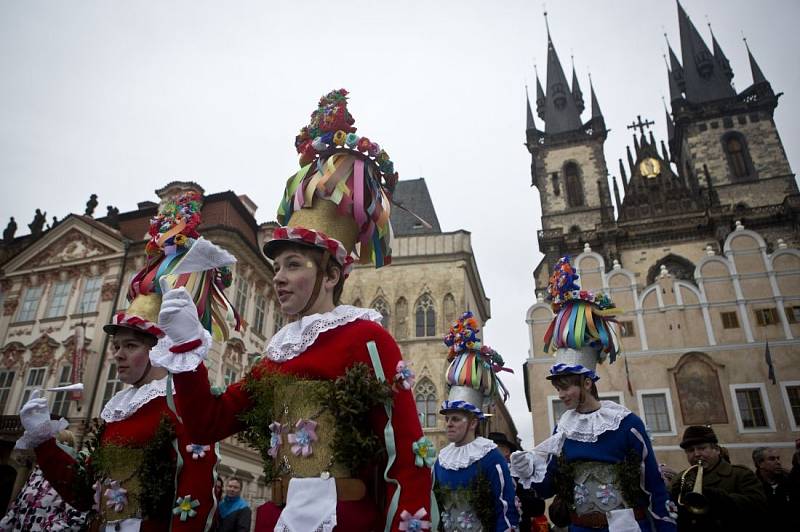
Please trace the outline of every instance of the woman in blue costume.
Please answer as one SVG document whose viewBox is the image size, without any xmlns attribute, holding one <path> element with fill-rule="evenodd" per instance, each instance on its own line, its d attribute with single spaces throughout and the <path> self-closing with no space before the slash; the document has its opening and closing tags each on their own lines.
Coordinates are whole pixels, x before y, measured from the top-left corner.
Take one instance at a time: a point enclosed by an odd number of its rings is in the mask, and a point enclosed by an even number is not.
<svg viewBox="0 0 800 532">
<path fill-rule="evenodd" d="M 450 388 L 448 398 L 442 405 L 440 412 L 445 416 L 447 437 L 450 443 L 439 454 L 434 467 L 434 489 L 441 512 L 440 521 L 444 532 L 467 531 L 502 532 L 518 530 L 519 517 L 515 501 L 515 488 L 505 459 L 493 441 L 476 435 L 478 423 L 486 417 L 480 408 L 500 390 L 506 391 L 494 373 L 502 368 L 503 361 L 496 352 L 481 344 L 477 337 L 477 322 L 470 311 L 453 324 L 444 342 L 450 347 L 447 381 Z"/>
<path fill-rule="evenodd" d="M 642 420 L 625 407 L 610 401 L 600 401 L 595 383 L 599 379 L 594 370 L 598 362 L 615 360 L 619 344 L 610 323 L 616 310 L 608 296 L 580 289 L 575 283 L 577 276 L 566 257 L 560 260 L 550 280 L 548 297 L 556 314 L 545 335 L 546 350 L 555 347 L 556 362 L 548 377 L 567 409 L 559 420 L 554 434 L 530 451 L 517 451 L 511 457 L 511 472 L 527 488 L 532 486 L 540 497 L 547 498 L 557 495 L 559 512 L 571 531 L 600 531 L 623 532 L 648 531 L 671 532 L 676 530 L 675 509 L 659 473 L 658 464 Z"/>
</svg>

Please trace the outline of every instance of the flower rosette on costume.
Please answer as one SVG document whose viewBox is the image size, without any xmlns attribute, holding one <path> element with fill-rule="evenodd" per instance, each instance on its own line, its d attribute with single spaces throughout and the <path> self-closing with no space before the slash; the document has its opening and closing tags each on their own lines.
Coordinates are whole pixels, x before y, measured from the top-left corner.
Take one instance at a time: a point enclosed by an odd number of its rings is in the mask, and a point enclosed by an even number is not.
<svg viewBox="0 0 800 532">
<path fill-rule="evenodd" d="M 424 436 L 412 444 L 412 448 L 415 458 L 415 465 L 418 467 L 432 467 L 436 460 L 436 451 L 433 442 L 427 437 Z"/>
<path fill-rule="evenodd" d="M 197 514 L 196 508 L 201 505 L 197 499 L 192 499 L 191 495 L 186 495 L 186 496 L 177 498 L 175 506 L 172 511 L 173 515 L 178 515 L 181 521 L 185 522 L 188 518 L 195 517 Z"/>
<path fill-rule="evenodd" d="M 401 511 L 400 517 L 399 530 L 403 531 L 416 532 L 431 529 L 431 522 L 424 519 L 427 515 L 427 511 L 423 508 L 421 508 L 412 514 L 406 510 Z"/>
<path fill-rule="evenodd" d="M 312 444 L 319 440 L 316 431 L 317 423 L 309 419 L 299 419 L 295 426 L 295 432 L 289 434 L 287 438 L 291 446 L 291 452 L 297 456 L 309 457 L 313 452 Z"/>
<path fill-rule="evenodd" d="M 114 480 L 109 483 L 109 487 L 105 490 L 104 495 L 106 499 L 106 505 L 115 512 L 119 513 L 124 510 L 128 503 L 127 490 L 120 485 L 118 481 Z"/>
<path fill-rule="evenodd" d="M 408 391 L 412 389 L 414 385 L 416 376 L 408 363 L 402 360 L 396 364 L 396 372 L 393 381 L 393 388 L 397 391 L 404 390 Z"/>
<path fill-rule="evenodd" d="M 210 451 L 210 445 L 206 445 L 191 443 L 186 446 L 186 451 L 191 454 L 193 460 L 197 460 L 205 457 L 206 452 Z"/>
</svg>

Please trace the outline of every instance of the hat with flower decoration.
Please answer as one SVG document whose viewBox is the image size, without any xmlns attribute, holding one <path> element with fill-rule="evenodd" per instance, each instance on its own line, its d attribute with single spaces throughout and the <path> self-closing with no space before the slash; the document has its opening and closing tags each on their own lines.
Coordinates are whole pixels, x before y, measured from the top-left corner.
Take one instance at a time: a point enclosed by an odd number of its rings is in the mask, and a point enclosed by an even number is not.
<svg viewBox="0 0 800 532">
<path fill-rule="evenodd" d="M 231 254 L 201 237 L 197 230 L 201 222 L 200 214 L 203 204 L 202 189 L 195 184 L 178 182 L 170 185 L 160 193 L 162 198 L 157 214 L 151 221 L 148 233 L 150 237 L 146 245 L 146 264 L 133 277 L 128 287 L 127 298 L 130 303 L 128 308 L 116 314 L 111 323 L 104 326 L 104 332 L 114 335 L 120 327 L 133 328 L 160 338 L 165 334 L 157 325 L 163 289 L 185 287 L 194 300 L 201 324 L 217 339 L 227 339 L 229 332 L 227 322 L 233 322 L 237 331 L 240 326 L 240 317 L 224 293 L 224 289 L 231 285 L 232 275 L 228 267 L 237 261 Z"/>
<path fill-rule="evenodd" d="M 508 396 L 508 391 L 496 374 L 501 371 L 513 371 L 504 367 L 504 362 L 501 356 L 489 346 L 483 345 L 477 335 L 479 331 L 478 323 L 471 311 L 467 311 L 452 324 L 448 333 L 443 340 L 448 349 L 448 368 L 446 374 L 446 381 L 449 388 L 448 397 L 442 404 L 440 410 L 442 414 L 455 410 L 461 410 L 473 413 L 481 420 L 485 417 L 484 408 L 493 401 L 496 396 L 501 395 L 504 402 Z"/>
<path fill-rule="evenodd" d="M 301 169 L 288 180 L 277 215 L 281 227 L 274 230 L 272 239 L 265 244 L 264 253 L 270 258 L 275 258 L 284 244 L 288 242 L 319 248 L 342 267 L 345 277 L 352 268 L 352 254 L 356 251 L 361 263 L 374 263 L 377 268 L 391 263 L 390 197 L 398 178 L 389 155 L 375 142 L 356 133 L 355 121 L 347 108 L 347 91 L 339 88 L 322 97 L 307 126 L 303 127 L 295 140 L 295 147 L 300 157 Z"/>
<path fill-rule="evenodd" d="M 615 322 L 614 316 L 618 310 L 607 294 L 581 289 L 576 282 L 579 277 L 571 265 L 569 255 L 558 260 L 549 282 L 547 299 L 551 302 L 552 309 L 556 313 L 544 336 L 545 352 L 555 351 L 556 362 L 551 368 L 548 380 L 563 375 L 584 375 L 594 381 L 599 379 L 595 372 L 596 364 L 608 358 L 610 363 L 614 362 L 619 351 L 619 343 L 615 329 L 611 324 Z"/>
</svg>

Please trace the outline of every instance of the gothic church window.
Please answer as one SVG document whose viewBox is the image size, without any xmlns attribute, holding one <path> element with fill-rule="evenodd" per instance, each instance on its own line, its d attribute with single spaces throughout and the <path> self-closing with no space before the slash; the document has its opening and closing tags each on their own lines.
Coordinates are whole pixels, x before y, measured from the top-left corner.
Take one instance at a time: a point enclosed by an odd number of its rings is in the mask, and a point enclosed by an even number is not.
<svg viewBox="0 0 800 532">
<path fill-rule="evenodd" d="M 420 418 L 420 422 L 423 427 L 436 427 L 436 419 L 438 411 L 438 403 L 436 395 L 436 389 L 433 383 L 427 377 L 423 377 L 417 384 L 415 388 L 415 397 L 418 414 Z"/>
<path fill-rule="evenodd" d="M 390 316 L 388 304 L 386 302 L 382 297 L 378 297 L 372 303 L 371 307 L 377 311 L 382 315 L 381 323 L 384 328 L 388 330 L 390 326 Z"/>
<path fill-rule="evenodd" d="M 580 177 L 579 166 L 573 162 L 569 162 L 564 166 L 564 171 L 568 205 L 571 207 L 578 207 L 584 205 L 584 195 Z"/>
<path fill-rule="evenodd" d="M 408 334 L 407 328 L 408 318 L 408 305 L 406 299 L 401 297 L 395 302 L 395 316 L 396 318 L 395 335 L 397 339 L 405 339 Z"/>
<path fill-rule="evenodd" d="M 444 299 L 443 305 L 443 309 L 445 321 L 445 329 L 451 325 L 456 319 L 456 307 L 455 300 L 452 294 L 448 293 Z"/>
<path fill-rule="evenodd" d="M 435 324 L 436 316 L 433 301 L 430 295 L 426 294 L 419 298 L 415 307 L 415 321 L 416 337 L 426 337 L 435 336 Z"/>
<path fill-rule="evenodd" d="M 731 174 L 735 178 L 740 179 L 747 178 L 753 175 L 753 171 L 752 165 L 744 136 L 735 132 L 731 132 L 723 137 L 722 141 L 724 150 L 726 154 Z"/>
</svg>

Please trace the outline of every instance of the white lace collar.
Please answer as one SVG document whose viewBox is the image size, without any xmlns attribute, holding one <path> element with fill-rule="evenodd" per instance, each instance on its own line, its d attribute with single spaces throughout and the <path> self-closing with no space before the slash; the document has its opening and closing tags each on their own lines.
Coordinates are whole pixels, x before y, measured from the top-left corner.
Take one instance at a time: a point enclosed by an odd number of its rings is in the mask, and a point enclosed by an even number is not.
<svg viewBox="0 0 800 532">
<path fill-rule="evenodd" d="M 316 341 L 317 337 L 322 333 L 358 319 L 365 319 L 379 323 L 382 319 L 382 315 L 374 309 L 361 308 L 348 305 L 339 305 L 329 312 L 309 315 L 303 317 L 299 320 L 288 324 L 281 328 L 271 339 L 267 347 L 266 354 L 267 358 L 276 362 L 283 362 L 296 357 L 301 354 Z"/>
<path fill-rule="evenodd" d="M 453 443 L 451 443 L 440 451 L 438 457 L 438 462 L 443 468 L 451 470 L 457 470 L 464 469 L 485 456 L 493 449 L 498 447 L 493 441 L 483 437 L 478 437 L 468 444 L 461 446 L 457 446 Z"/>
<path fill-rule="evenodd" d="M 621 422 L 631 411 L 623 406 L 612 401 L 603 400 L 599 409 L 589 413 L 580 413 L 575 409 L 564 412 L 558 422 L 557 433 L 563 433 L 566 438 L 583 442 L 596 442 L 599 435 L 607 431 L 618 429 Z"/>
<path fill-rule="evenodd" d="M 168 376 L 164 378 L 152 381 L 137 388 L 133 387 L 122 390 L 113 396 L 106 404 L 101 413 L 101 418 L 107 422 L 116 422 L 121 421 L 129 417 L 145 404 L 158 397 L 166 396 L 166 387 Z"/>
</svg>

